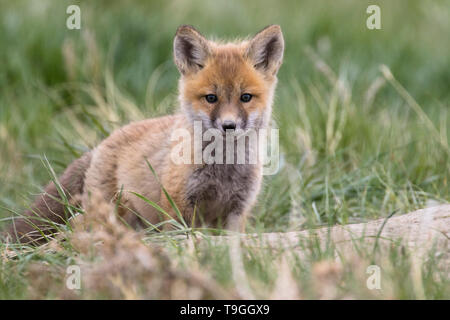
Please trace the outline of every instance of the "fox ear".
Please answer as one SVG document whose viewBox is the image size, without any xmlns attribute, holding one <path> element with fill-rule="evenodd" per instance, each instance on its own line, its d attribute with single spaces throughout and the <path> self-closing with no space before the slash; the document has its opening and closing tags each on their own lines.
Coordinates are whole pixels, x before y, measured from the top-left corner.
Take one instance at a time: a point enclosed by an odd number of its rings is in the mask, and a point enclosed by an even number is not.
<svg viewBox="0 0 450 320">
<path fill-rule="evenodd" d="M 270 25 L 255 35 L 253 39 L 249 42 L 247 50 L 247 56 L 252 62 L 255 68 L 264 72 L 272 76 L 276 74 L 283 60 L 284 46 L 284 41 L 281 29 L 279 25 Z"/>
<path fill-rule="evenodd" d="M 202 68 L 210 52 L 210 46 L 207 39 L 204 38 L 194 27 L 186 25 L 182 25 L 177 30 L 174 40 L 174 60 L 180 72 L 184 75 L 189 73 L 196 72 Z"/>
</svg>

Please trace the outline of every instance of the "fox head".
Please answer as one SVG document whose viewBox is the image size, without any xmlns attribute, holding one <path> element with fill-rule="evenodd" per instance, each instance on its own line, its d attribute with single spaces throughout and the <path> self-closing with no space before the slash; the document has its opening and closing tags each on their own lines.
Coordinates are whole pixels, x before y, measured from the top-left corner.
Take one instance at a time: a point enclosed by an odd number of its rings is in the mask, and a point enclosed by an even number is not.
<svg viewBox="0 0 450 320">
<path fill-rule="evenodd" d="M 216 128 L 224 133 L 228 130 L 242 130 L 257 129 L 265 127 L 270 119 L 273 96 L 277 80 L 276 75 L 282 62 L 284 49 L 284 41 L 281 29 L 278 25 L 270 25 L 255 35 L 252 39 L 239 42 L 222 44 L 208 40 L 192 27 L 183 25 L 178 28 L 174 40 L 174 60 L 181 74 L 179 85 L 179 94 L 181 107 L 191 121 L 201 121 L 205 129 Z"/>
</svg>

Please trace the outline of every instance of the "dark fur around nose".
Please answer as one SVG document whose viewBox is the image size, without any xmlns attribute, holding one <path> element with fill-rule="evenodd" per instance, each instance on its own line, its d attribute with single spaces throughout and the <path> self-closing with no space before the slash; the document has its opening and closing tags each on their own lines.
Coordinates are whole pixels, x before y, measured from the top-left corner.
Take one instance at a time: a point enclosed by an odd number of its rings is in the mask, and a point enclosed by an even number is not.
<svg viewBox="0 0 450 320">
<path fill-rule="evenodd" d="M 228 121 L 224 121 L 222 125 L 223 130 L 226 131 L 227 129 L 234 130 L 236 129 L 236 123 L 233 121 L 226 120 Z"/>
</svg>

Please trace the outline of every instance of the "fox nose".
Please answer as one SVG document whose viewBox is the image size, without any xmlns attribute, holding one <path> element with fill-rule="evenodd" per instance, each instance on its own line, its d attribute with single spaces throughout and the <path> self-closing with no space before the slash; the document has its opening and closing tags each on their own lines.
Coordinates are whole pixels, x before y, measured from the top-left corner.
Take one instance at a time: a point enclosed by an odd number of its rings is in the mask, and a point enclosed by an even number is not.
<svg viewBox="0 0 450 320">
<path fill-rule="evenodd" d="M 236 129 L 236 123 L 233 121 L 227 120 L 223 122 L 222 127 L 225 132 L 227 129 L 231 129 L 232 130 Z"/>
</svg>

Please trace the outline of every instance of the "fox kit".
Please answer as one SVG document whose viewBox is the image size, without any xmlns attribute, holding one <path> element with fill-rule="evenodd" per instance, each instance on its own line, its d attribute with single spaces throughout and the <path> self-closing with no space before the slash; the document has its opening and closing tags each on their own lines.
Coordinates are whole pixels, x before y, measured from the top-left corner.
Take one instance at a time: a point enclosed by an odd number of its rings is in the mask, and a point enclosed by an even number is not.
<svg viewBox="0 0 450 320">
<path fill-rule="evenodd" d="M 177 220 L 175 210 L 161 188 L 164 187 L 187 223 L 223 227 L 231 230 L 242 231 L 247 216 L 258 195 L 262 179 L 262 165 L 260 160 L 252 164 L 191 162 L 187 163 L 177 163 L 171 160 L 171 151 L 177 142 L 170 139 L 172 133 L 179 128 L 193 133 L 194 123 L 201 123 L 202 130 L 216 129 L 224 140 L 228 132 L 253 130 L 258 131 L 267 127 L 270 120 L 272 101 L 277 80 L 276 75 L 283 59 L 284 41 L 280 27 L 272 24 L 258 33 L 252 39 L 236 43 L 216 43 L 208 40 L 191 26 L 179 26 L 174 39 L 174 61 L 181 74 L 179 82 L 179 112 L 173 115 L 145 120 L 127 125 L 115 131 L 97 147 L 69 165 L 58 181 L 67 195 L 78 205 L 82 207 L 88 202 L 91 194 L 100 194 L 105 201 L 112 202 L 120 201 L 119 214 L 128 222 L 136 227 L 145 226 L 145 221 L 155 224 L 162 220 L 161 213 L 135 193 L 151 200 Z M 66 213 L 55 184 L 50 183 L 22 218 L 16 218 L 7 233 L 21 242 L 40 242 L 43 233 L 53 232 L 50 221 L 64 224 Z M 149 169 L 149 163 L 154 171 Z"/>
</svg>

